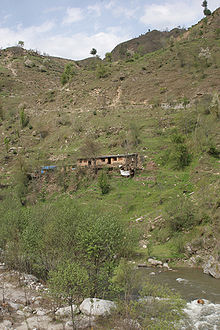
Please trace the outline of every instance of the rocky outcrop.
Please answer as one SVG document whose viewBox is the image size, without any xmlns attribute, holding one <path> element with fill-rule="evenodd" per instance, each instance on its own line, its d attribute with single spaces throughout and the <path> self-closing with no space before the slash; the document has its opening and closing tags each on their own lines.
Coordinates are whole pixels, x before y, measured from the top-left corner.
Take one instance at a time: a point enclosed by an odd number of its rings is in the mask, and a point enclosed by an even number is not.
<svg viewBox="0 0 220 330">
<path fill-rule="evenodd" d="M 110 314 L 111 310 L 112 309 L 116 308 L 116 306 L 114 302 L 108 300 L 104 300 L 95 298 L 86 298 L 82 303 L 80 306 L 80 311 L 84 314 L 94 316 L 103 316 L 107 314 Z"/>
<path fill-rule="evenodd" d="M 212 256 L 210 256 L 208 260 L 204 263 L 203 268 L 203 272 L 212 276 L 217 279 L 219 279 L 220 277 L 220 262 Z"/>
<path fill-rule="evenodd" d="M 25 67 L 31 68 L 35 66 L 34 62 L 29 59 L 27 59 L 24 63 Z"/>
</svg>

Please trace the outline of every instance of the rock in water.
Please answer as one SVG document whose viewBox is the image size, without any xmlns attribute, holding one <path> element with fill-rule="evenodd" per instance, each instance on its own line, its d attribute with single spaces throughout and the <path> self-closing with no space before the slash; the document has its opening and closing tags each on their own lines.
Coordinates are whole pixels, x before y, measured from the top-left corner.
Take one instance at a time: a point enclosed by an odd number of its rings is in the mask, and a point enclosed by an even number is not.
<svg viewBox="0 0 220 330">
<path fill-rule="evenodd" d="M 111 301 L 94 298 L 86 298 L 82 303 L 80 306 L 80 311 L 85 314 L 87 315 L 96 316 L 103 316 L 106 314 L 110 314 L 111 309 L 117 308 L 116 307 L 115 303 Z"/>
<path fill-rule="evenodd" d="M 220 262 L 216 260 L 213 256 L 210 256 L 208 260 L 207 260 L 203 266 L 203 272 L 212 276 L 217 279 L 219 279 L 220 277 Z"/>
</svg>

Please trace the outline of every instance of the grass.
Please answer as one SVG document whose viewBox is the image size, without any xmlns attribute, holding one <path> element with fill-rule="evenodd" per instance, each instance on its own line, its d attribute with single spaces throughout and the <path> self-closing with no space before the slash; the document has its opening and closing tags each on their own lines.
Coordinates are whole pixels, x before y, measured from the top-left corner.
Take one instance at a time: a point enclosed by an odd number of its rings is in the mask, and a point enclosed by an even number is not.
<svg viewBox="0 0 220 330">
<path fill-rule="evenodd" d="M 108 67 L 110 77 L 100 79 L 96 75 L 96 69 L 79 62 L 81 66 L 76 68 L 76 73 L 71 82 L 62 87 L 60 83 L 60 77 L 68 60 L 49 57 L 45 63 L 45 57 L 31 55 L 27 56 L 37 65 L 33 68 L 24 68 L 24 56 L 8 59 L 7 52 L 0 57 L 0 72 L 2 80 L 0 87 L 0 101 L 6 115 L 0 126 L 0 136 L 6 135 L 10 137 L 10 147 L 20 148 L 19 155 L 6 159 L 5 145 L 1 143 L 0 148 L 1 182 L 11 182 L 13 178 L 11 173 L 15 172 L 18 157 L 24 157 L 33 168 L 54 163 L 50 158 L 64 156 L 64 160 L 59 160 L 57 164 L 74 164 L 86 137 L 93 139 L 100 145 L 100 154 L 114 154 L 128 152 L 137 152 L 144 157 L 144 171 L 140 171 L 133 179 L 126 179 L 114 174 L 110 179 L 110 193 L 102 197 L 96 178 L 84 177 L 77 191 L 72 188 L 77 178 L 69 177 L 69 189 L 65 194 L 55 180 L 53 189 L 45 182 L 46 202 L 53 203 L 59 196 L 68 194 L 74 202 L 77 201 L 82 207 L 91 208 L 95 203 L 100 212 L 115 213 L 121 220 L 138 227 L 143 235 L 149 235 L 147 225 L 158 216 L 165 217 L 167 204 L 183 196 L 194 199 L 204 212 L 215 218 L 217 213 L 213 205 L 217 205 L 219 160 L 207 154 L 207 136 L 213 140 L 215 145 L 219 147 L 219 121 L 205 112 L 214 91 L 220 92 L 217 78 L 219 74 L 219 63 L 214 61 L 218 44 L 214 36 L 216 28 L 209 25 L 203 34 L 203 38 L 190 34 L 188 39 L 175 41 L 174 45 L 140 57 L 134 58 L 132 62 L 120 61 L 111 63 Z M 185 137 L 187 145 L 193 156 L 191 164 L 182 171 L 172 170 L 167 156 L 172 146 L 171 137 L 174 128 L 183 131 L 182 124 L 196 113 L 199 117 L 198 131 L 187 132 Z M 153 255 L 161 259 L 183 257 L 178 240 L 170 236 L 169 231 L 165 224 L 163 229 L 156 227 L 149 239 L 153 246 Z M 19 105 L 25 101 L 32 129 L 26 128 L 20 131 L 18 112 Z M 198 55 L 202 47 L 209 47 L 212 55 L 212 65 L 203 68 L 198 61 Z M 198 95 L 197 105 L 183 108 L 174 108 L 187 98 L 192 103 L 198 93 L 209 96 L 209 102 Z M 140 144 L 134 145 L 131 136 L 131 123 L 138 128 Z M 17 73 L 16 77 L 7 76 L 11 73 L 6 67 L 11 62 Z M 191 233 L 181 233 L 183 244 L 191 238 Z M 147 164 L 152 161 L 156 164 L 156 170 L 147 170 Z M 46 66 L 47 72 L 39 72 L 38 67 L 41 63 Z M 160 106 L 161 101 L 171 105 L 166 110 Z M 48 135 L 44 138 L 39 137 L 40 131 L 47 131 Z M 136 223 L 135 219 L 144 216 L 143 223 Z M 140 253 L 146 257 L 147 251 L 140 249 Z M 192 228 L 191 232 L 199 236 L 199 232 Z M 210 191 L 209 196 L 205 201 L 206 191 Z M 181 67 L 182 57 L 185 65 Z M 126 139 L 127 147 L 122 145 Z M 34 130 L 37 136 L 32 136 Z"/>
</svg>

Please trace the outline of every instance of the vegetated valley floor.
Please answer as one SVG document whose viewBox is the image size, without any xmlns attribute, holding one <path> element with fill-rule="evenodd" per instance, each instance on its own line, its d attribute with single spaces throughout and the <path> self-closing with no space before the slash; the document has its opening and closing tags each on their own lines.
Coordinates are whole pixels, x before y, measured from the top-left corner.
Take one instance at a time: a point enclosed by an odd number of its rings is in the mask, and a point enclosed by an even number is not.
<svg viewBox="0 0 220 330">
<path fill-rule="evenodd" d="M 43 165 L 54 164 L 62 165 L 75 164 L 77 157 L 82 156 L 85 149 L 91 147 L 87 140 L 93 141 L 96 154 L 113 154 L 135 152 L 143 156 L 143 169 L 138 171 L 134 177 L 126 180 L 114 172 L 109 175 L 110 193 L 101 195 L 97 175 L 93 173 L 67 173 L 62 178 L 58 172 L 30 181 L 26 186 L 25 199 L 26 207 L 31 207 L 37 203 L 52 203 L 58 199 L 70 198 L 84 209 L 95 207 L 99 213 L 113 213 L 121 220 L 140 229 L 142 235 L 137 253 L 137 259 L 145 260 L 150 255 L 165 260 L 175 261 L 195 257 L 198 266 L 209 253 L 220 255 L 219 236 L 219 212 L 220 208 L 219 161 L 220 144 L 219 127 L 220 59 L 219 8 L 213 15 L 203 20 L 177 38 L 171 38 L 164 47 L 154 52 L 143 55 L 136 53 L 125 60 L 111 62 L 94 58 L 78 62 L 41 55 L 16 47 L 0 51 L 0 127 L 1 141 L 0 170 L 1 180 L 0 203 L 4 203 L 11 195 L 17 196 L 17 171 L 25 167 L 29 173 L 33 173 Z M 62 86 L 60 79 L 66 65 L 72 63 L 73 71 L 68 82 Z M 189 201 L 193 209 L 193 222 L 187 211 Z M 178 213 L 187 222 L 180 226 L 177 217 Z M 191 243 L 191 252 L 187 254 L 187 243 Z M 174 217 L 175 227 L 171 224 Z"/>
</svg>

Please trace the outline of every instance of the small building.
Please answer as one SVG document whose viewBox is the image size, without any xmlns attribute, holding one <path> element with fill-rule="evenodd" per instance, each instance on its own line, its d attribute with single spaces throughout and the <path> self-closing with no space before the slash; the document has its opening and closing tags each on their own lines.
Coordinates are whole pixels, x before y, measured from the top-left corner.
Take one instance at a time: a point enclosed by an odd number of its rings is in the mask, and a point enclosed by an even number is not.
<svg viewBox="0 0 220 330">
<path fill-rule="evenodd" d="M 77 167 L 88 167 L 95 168 L 93 167 L 100 168 L 106 167 L 108 168 L 112 168 L 121 166 L 125 167 L 128 166 L 133 168 L 137 168 L 138 162 L 138 154 L 134 153 L 132 154 L 127 154 L 109 155 L 90 158 L 79 158 L 77 161 Z"/>
</svg>

